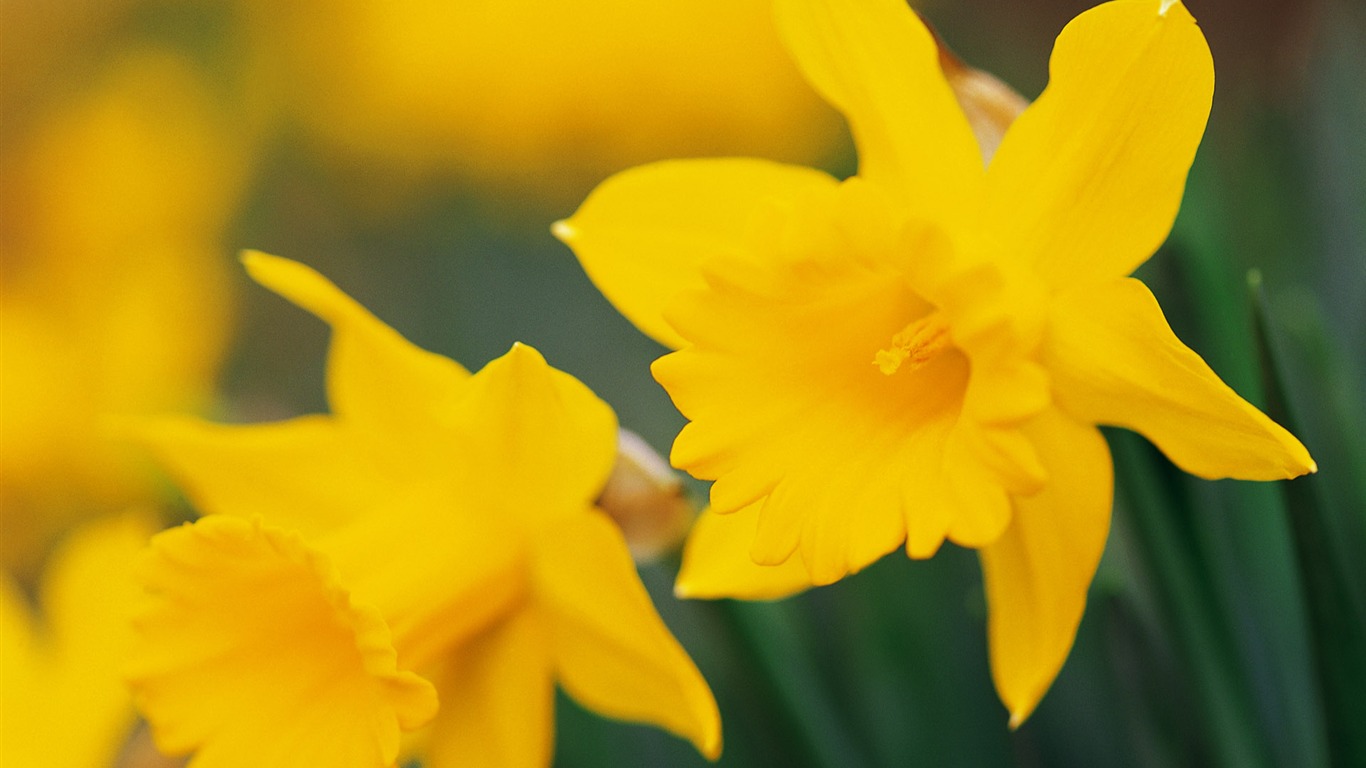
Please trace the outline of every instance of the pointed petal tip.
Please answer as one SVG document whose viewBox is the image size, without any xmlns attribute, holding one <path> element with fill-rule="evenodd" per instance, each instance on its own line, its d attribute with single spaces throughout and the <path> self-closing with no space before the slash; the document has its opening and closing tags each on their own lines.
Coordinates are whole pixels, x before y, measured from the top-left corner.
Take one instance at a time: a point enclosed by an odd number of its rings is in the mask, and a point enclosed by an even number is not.
<svg viewBox="0 0 1366 768">
<path fill-rule="evenodd" d="M 269 275 L 272 270 L 287 269 L 287 265 L 296 263 L 288 259 L 252 249 L 242 249 L 238 255 L 239 261 L 253 280 L 264 285 L 269 285 Z"/>
<path fill-rule="evenodd" d="M 1015 711 L 1010 714 L 1008 726 L 1011 731 L 1017 730 L 1025 721 L 1027 719 L 1028 713 L 1023 711 Z"/>
<path fill-rule="evenodd" d="M 579 230 L 572 225 L 569 219 L 562 219 L 553 223 L 550 229 L 552 234 L 559 240 L 567 245 L 571 245 L 573 241 L 579 233 Z"/>
<path fill-rule="evenodd" d="M 276 258 L 279 258 L 255 249 L 241 249 L 238 254 L 238 258 L 241 263 L 245 265 L 249 265 Z"/>
<path fill-rule="evenodd" d="M 318 314 L 315 309 L 298 298 L 317 293 L 319 283 L 330 291 L 340 292 L 332 283 L 309 265 L 281 256 L 274 256 L 264 251 L 248 249 L 239 253 L 238 257 L 250 278 L 313 313 Z"/>
<path fill-rule="evenodd" d="M 1191 19 L 1193 20 L 1189 11 L 1181 0 L 1159 0 L 1158 16 L 1164 18 L 1168 17 L 1173 9 L 1179 11 L 1173 16 L 1177 18 Z"/>
<path fill-rule="evenodd" d="M 502 358 L 512 363 L 519 365 L 549 365 L 543 356 L 534 346 L 516 340 Z"/>
<path fill-rule="evenodd" d="M 1318 465 L 1304 444 L 1296 437 L 1286 432 L 1291 442 L 1290 451 L 1293 458 L 1290 477 L 1298 477 L 1309 474 L 1314 474 L 1318 472 Z"/>
<path fill-rule="evenodd" d="M 1190 11 L 1181 0 L 1159 0 L 1158 17 L 1164 19 L 1170 19 L 1192 23 L 1197 23 Z"/>
<path fill-rule="evenodd" d="M 1285 452 L 1285 457 L 1281 463 L 1282 479 L 1293 479 L 1308 475 L 1317 473 L 1318 465 L 1302 442 L 1292 434 L 1278 425 L 1274 425 L 1282 432 L 1282 442 Z M 1278 479 L 1273 477 L 1268 479 Z"/>
<path fill-rule="evenodd" d="M 723 746 L 721 729 L 719 718 L 709 729 L 701 741 L 695 744 L 699 751 L 709 762 L 717 762 L 721 755 Z"/>
<path fill-rule="evenodd" d="M 1292 479 L 1317 473 L 1319 468 L 1317 462 L 1308 454 L 1307 450 L 1301 448 L 1300 455 L 1295 456 L 1294 462 L 1288 467 L 1287 478 Z"/>
</svg>

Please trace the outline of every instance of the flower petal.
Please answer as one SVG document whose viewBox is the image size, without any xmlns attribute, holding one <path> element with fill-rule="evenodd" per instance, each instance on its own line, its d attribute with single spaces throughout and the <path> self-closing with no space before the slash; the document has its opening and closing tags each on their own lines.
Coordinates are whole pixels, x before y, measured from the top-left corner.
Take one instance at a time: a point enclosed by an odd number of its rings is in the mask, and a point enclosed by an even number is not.
<svg viewBox="0 0 1366 768">
<path fill-rule="evenodd" d="M 800 557 L 790 557 L 780 565 L 764 566 L 754 563 L 750 556 L 750 544 L 756 535 L 761 503 L 757 503 L 728 514 L 719 514 L 709 509 L 703 511 L 696 521 L 685 545 L 680 571 L 675 586 L 675 593 L 677 597 L 702 599 L 733 598 L 752 600 L 770 600 L 784 598 L 811 587 L 811 580 Z"/>
<path fill-rule="evenodd" d="M 202 514 L 229 514 L 245 517 L 262 516 L 268 523 L 296 530 L 307 537 L 330 530 L 388 498 L 389 484 L 349 431 L 329 417 L 307 416 L 283 422 L 243 426 L 215 424 L 192 418 L 168 417 L 135 424 L 129 431 L 132 438 L 144 444 L 171 473 Z"/>
<path fill-rule="evenodd" d="M 195 768 L 316 765 L 366 767 L 391 765 L 397 757 L 400 730 L 414 730 L 436 714 L 435 689 L 419 676 L 397 669 L 388 629 L 373 609 L 352 602 L 324 557 L 307 548 L 297 536 L 234 517 L 216 516 L 157 535 L 144 565 L 143 580 L 153 599 L 135 624 L 142 640 L 131 665 L 130 684 L 163 752 L 180 753 L 196 750 Z"/>
<path fill-rule="evenodd" d="M 354 521 L 308 541 L 331 561 L 355 598 L 380 609 L 403 667 L 422 670 L 462 642 L 502 620 L 526 599 L 528 583 L 527 553 L 523 538 L 521 507 L 534 502 L 513 500 L 497 507 L 498 485 L 529 481 L 471 472 L 462 462 L 449 468 L 447 475 L 424 482 L 395 483 L 383 503 L 355 517 Z"/>
<path fill-rule="evenodd" d="M 659 343 L 675 349 L 684 343 L 663 317 L 664 309 L 679 292 L 704 285 L 698 266 L 712 256 L 745 250 L 745 236 L 755 212 L 765 204 L 836 188 L 835 180 L 819 171 L 754 159 L 664 161 L 623 171 L 599 185 L 570 219 L 555 224 L 553 233 L 573 249 L 591 280 L 624 316 Z"/>
<path fill-rule="evenodd" d="M 940 67 L 938 47 L 931 33 L 902 0 L 779 0 L 774 4 L 778 25 L 788 49 L 811 84 L 849 120 L 860 158 L 860 176 L 898 194 L 910 208 L 933 222 L 953 220 L 983 178 L 983 164 L 973 132 Z"/>
<path fill-rule="evenodd" d="M 1107 445 L 1099 430 L 1076 422 L 1052 408 L 1026 426 L 1049 473 L 1049 482 L 1034 496 L 1017 497 L 1011 525 L 995 543 L 980 550 L 989 609 L 988 631 L 993 677 L 999 694 L 1011 713 L 1011 727 L 1016 727 L 1028 717 L 1053 681 L 1071 649 L 1085 606 L 1088 588 L 1100 560 L 1108 533 L 1113 492 L 1113 469 Z"/>
<path fill-rule="evenodd" d="M 714 760 L 721 751 L 720 719 L 713 696 L 697 668 L 660 618 L 639 579 L 622 535 L 605 515 L 594 511 L 563 520 L 542 532 L 537 541 L 536 569 L 539 603 L 548 620 L 556 669 L 564 689 L 584 706 L 611 717 L 654 724 L 691 741 L 704 756 Z"/>
<path fill-rule="evenodd" d="M 1209 115 L 1214 80 L 1213 65 L 1204 37 L 1184 5 L 1158 0 L 1118 0 L 1095 7 L 1074 19 L 1059 35 L 1050 64 L 1050 84 L 1041 96 L 1012 124 L 988 169 L 985 206 L 1000 228 L 991 235 L 1026 264 L 1036 265 L 1045 279 L 1059 286 L 1127 275 L 1148 258 L 1167 236 L 1180 203 L 1187 174 Z"/>
<path fill-rule="evenodd" d="M 79 527 L 52 554 L 39 591 L 40 615 L 34 615 L 16 583 L 0 571 L 0 718 L 0 754 L 7 764 L 76 768 L 111 764 L 136 722 L 132 702 L 121 678 L 122 667 L 134 638 L 128 623 L 141 593 L 133 577 L 133 565 L 155 528 L 153 516 L 141 510 L 105 517 Z"/>
<path fill-rule="evenodd" d="M 552 514 L 579 511 L 600 495 L 615 462 L 617 449 L 617 421 L 612 409 L 575 378 L 548 365 L 537 349 L 517 342 L 505 355 L 491 362 L 471 379 L 461 398 L 442 417 L 455 431 L 461 449 L 462 474 L 471 478 L 464 491 L 492 494 L 486 501 L 473 501 L 473 507 L 491 509 L 518 507 L 518 514 L 536 519 Z"/>
<path fill-rule="evenodd" d="M 417 348 L 311 268 L 297 262 L 257 252 L 245 252 L 242 258 L 247 271 L 257 281 L 332 325 L 333 335 L 328 362 L 328 400 L 335 415 L 365 425 L 376 425 L 380 434 L 392 434 L 403 428 L 409 435 L 421 434 L 430 421 L 432 405 L 449 401 L 469 374 L 463 367 L 448 358 Z"/>
<path fill-rule="evenodd" d="M 47 682 L 45 676 L 46 668 L 40 651 L 34 618 L 27 600 L 20 587 L 5 570 L 0 570 L 0 710 L 5 714 L 0 720 L 0 754 L 23 765 L 38 765 L 47 757 L 48 741 L 53 736 L 41 727 L 53 719 L 41 701 Z M 81 763 L 72 763 L 73 768 Z"/>
<path fill-rule="evenodd" d="M 554 731 L 554 679 L 546 630 L 540 617 L 531 609 L 517 612 L 498 625 L 469 641 L 453 655 L 450 663 L 439 679 L 443 708 L 432 725 L 431 742 L 424 756 L 424 764 L 436 768 L 461 768 L 465 766 L 483 766 L 489 768 L 543 768 L 551 763 Z"/>
<path fill-rule="evenodd" d="M 482 457 L 481 449 L 453 443 L 442 451 L 447 463 L 438 470 L 414 473 L 412 465 L 423 462 L 399 457 L 382 458 L 350 425 L 327 417 L 309 416 L 284 422 L 249 426 L 227 426 L 171 417 L 150 422 L 135 431 L 170 469 L 201 511 L 245 518 L 260 516 L 268 523 L 297 532 L 328 557 L 357 598 L 381 608 L 406 665 L 413 666 L 499 617 L 524 592 L 524 552 L 518 547 L 517 522 L 495 512 L 500 481 L 475 465 Z M 375 552 L 404 552 L 404 567 L 398 569 Z M 489 489 L 482 498 L 475 496 L 479 488 Z"/>
<path fill-rule="evenodd" d="M 1151 292 L 1138 280 L 1126 279 L 1067 293 L 1054 303 L 1046 353 L 1059 404 L 1076 419 L 1132 429 L 1146 436 L 1183 470 L 1208 479 L 1274 480 L 1293 477 L 1317 470 L 1314 462 L 1300 441 L 1229 389 L 1197 354 L 1184 345 L 1172 332 Z"/>
</svg>

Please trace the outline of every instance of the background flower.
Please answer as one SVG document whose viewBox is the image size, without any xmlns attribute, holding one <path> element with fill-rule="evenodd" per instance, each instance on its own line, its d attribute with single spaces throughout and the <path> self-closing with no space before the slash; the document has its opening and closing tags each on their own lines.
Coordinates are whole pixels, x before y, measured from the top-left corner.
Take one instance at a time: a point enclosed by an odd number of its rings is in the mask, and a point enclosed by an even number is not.
<svg viewBox="0 0 1366 768">
<path fill-rule="evenodd" d="M 0 726 L 0 754 L 9 762 L 67 768 L 113 765 L 129 737 L 135 721 L 132 700 L 123 683 L 121 671 L 134 640 L 130 620 L 141 593 L 133 575 L 134 562 L 157 525 L 156 516 L 140 511 L 105 517 L 82 525 L 63 540 L 44 571 L 34 602 L 8 575 L 0 574 Z"/>
<path fill-rule="evenodd" d="M 247 157 L 191 63 L 164 49 L 123 52 L 75 94 L 44 104 L 45 110 L 7 135 L 0 174 L 0 267 L 3 271 L 0 334 L 5 362 L 0 380 L 0 463 L 0 523 L 5 528 L 2 563 L 23 577 L 31 576 L 52 538 L 70 521 L 157 498 L 154 479 L 142 463 L 104 435 L 102 421 L 117 416 L 206 406 L 226 350 L 233 300 L 220 249 L 244 182 Z"/>
</svg>

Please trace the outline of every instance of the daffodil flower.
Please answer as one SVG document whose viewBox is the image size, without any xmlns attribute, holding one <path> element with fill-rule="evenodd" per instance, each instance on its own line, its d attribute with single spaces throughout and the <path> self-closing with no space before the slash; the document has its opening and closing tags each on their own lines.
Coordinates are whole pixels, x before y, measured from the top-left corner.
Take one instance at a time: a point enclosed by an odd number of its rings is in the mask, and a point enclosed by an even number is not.
<svg viewBox="0 0 1366 768">
<path fill-rule="evenodd" d="M 127 447 L 106 439 L 100 422 L 108 416 L 197 409 L 208 402 L 231 324 L 229 272 L 218 247 L 246 177 L 243 146 L 227 133 L 205 87 L 188 61 L 164 52 L 137 51 L 107 62 L 74 97 L 40 111 L 30 130 L 3 145 L 0 180 L 0 271 L 0 346 L 4 355 L 0 392 L 0 563 L 31 579 L 44 551 L 62 531 L 83 517 L 153 502 L 158 492 L 144 464 Z M 24 27 L 7 26 L 6 38 L 25 36 Z"/>
<path fill-rule="evenodd" d="M 122 665 L 134 639 L 129 622 L 140 593 L 134 577 L 134 563 L 155 527 L 153 516 L 139 509 L 94 520 L 75 528 L 50 554 L 40 580 L 37 605 L 31 605 L 17 583 L 0 570 L 0 757 L 5 765 L 80 768 L 113 765 L 136 723 L 133 703 L 122 681 Z"/>
<path fill-rule="evenodd" d="M 818 171 L 746 159 L 664 162 L 627 171 L 604 182 L 571 219 L 555 226 L 603 293 L 643 331 L 677 351 L 657 361 L 652 370 L 689 422 L 673 443 L 672 463 L 713 484 L 710 504 L 689 544 L 677 588 L 681 595 L 769 598 L 836 581 L 903 545 L 911 558 L 930 557 L 945 539 L 980 551 L 989 606 L 989 645 L 996 686 L 1016 725 L 1031 713 L 1067 657 L 1109 529 L 1113 465 L 1098 425 L 1118 425 L 1143 433 L 1183 469 L 1204 478 L 1279 479 L 1315 470 L 1300 442 L 1239 397 L 1173 335 L 1149 289 L 1128 275 L 1157 249 L 1170 230 L 1211 103 L 1214 71 L 1205 39 L 1184 6 L 1169 0 L 1118 0 L 1087 11 L 1070 23 L 1056 41 L 1048 89 L 1011 124 L 988 164 L 943 72 L 933 36 L 901 0 L 776 0 L 776 18 L 787 47 L 811 84 L 848 118 L 860 154 L 858 175 L 841 183 Z"/>
<path fill-rule="evenodd" d="M 142 574 L 152 600 L 136 621 L 141 639 L 130 673 L 133 690 L 161 748 L 171 754 L 195 751 L 194 768 L 253 766 L 389 766 L 400 753 L 400 734 L 433 723 L 417 740 L 427 766 L 545 766 L 551 760 L 554 683 L 586 707 L 613 717 L 653 723 L 691 740 L 709 758 L 720 752 L 719 718 L 711 693 L 692 662 L 655 612 L 618 529 L 594 505 L 616 457 L 617 425 L 611 409 L 574 378 L 551 368 L 534 349 L 520 344 L 473 376 L 452 360 L 415 348 L 317 273 L 295 262 L 253 253 L 244 260 L 253 278 L 329 322 L 333 331 L 327 382 L 332 414 L 263 425 L 227 426 L 174 418 L 145 427 L 142 435 L 207 517 L 155 537 Z"/>
<path fill-rule="evenodd" d="M 300 0 L 284 13 L 277 2 L 249 0 L 240 4 L 258 71 L 280 97 L 277 104 L 314 138 L 319 148 L 337 160 L 405 171 L 392 178 L 455 175 L 478 183 L 481 193 L 514 191 L 521 206 L 547 200 L 568 205 L 604 173 L 666 155 L 704 156 L 722 151 L 762 154 L 804 163 L 826 154 L 839 134 L 838 118 L 807 88 L 785 55 L 770 20 L 769 0 L 691 0 L 684 2 L 510 0 L 493 5 L 435 0 Z M 803 131 L 783 130 L 799 123 Z"/>
</svg>

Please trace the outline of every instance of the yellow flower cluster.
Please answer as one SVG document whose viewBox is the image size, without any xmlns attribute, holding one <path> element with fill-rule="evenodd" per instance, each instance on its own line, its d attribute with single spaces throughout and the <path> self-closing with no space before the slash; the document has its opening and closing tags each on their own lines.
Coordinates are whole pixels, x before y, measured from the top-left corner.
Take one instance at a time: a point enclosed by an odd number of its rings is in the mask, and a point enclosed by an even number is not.
<svg viewBox="0 0 1366 768">
<path fill-rule="evenodd" d="M 671 350 L 651 370 L 689 422 L 673 443 L 671 465 L 711 483 L 709 507 L 687 533 L 678 597 L 774 599 L 838 581 L 897 549 L 928 559 L 947 541 L 980 552 L 993 679 L 1014 728 L 1032 714 L 1068 657 L 1110 526 L 1113 465 L 1099 425 L 1132 428 L 1198 477 L 1275 480 L 1316 470 L 1300 441 L 1243 400 L 1173 334 L 1151 292 L 1131 275 L 1168 237 L 1209 112 L 1215 75 L 1204 35 L 1176 0 L 1114 0 L 1078 16 L 1057 38 L 1048 88 L 1033 105 L 954 59 L 902 0 L 773 0 L 652 5 L 647 3 L 243 2 L 252 40 L 289 61 L 271 87 L 297 120 L 343 154 L 410 168 L 455 168 L 546 188 L 664 154 L 750 153 L 807 162 L 829 145 L 829 130 L 789 131 L 826 114 L 796 73 L 849 122 L 860 163 L 851 179 L 769 159 L 674 159 L 624 171 L 602 183 L 572 217 L 553 226 L 600 290 L 639 329 Z M 138 53 L 105 68 L 92 88 L 3 142 L 0 499 L 5 582 L 0 602 L 0 757 L 8 764 L 108 764 L 133 726 L 125 681 L 161 750 L 200 768 L 312 766 L 548 766 L 554 752 L 554 690 L 607 717 L 659 726 L 718 759 L 722 718 L 704 677 L 656 611 L 631 555 L 668 548 L 691 518 L 678 483 L 623 439 L 611 407 L 523 343 L 476 371 L 416 347 L 309 266 L 256 252 L 242 257 L 250 277 L 328 324 L 327 413 L 241 426 L 183 416 L 207 403 L 229 328 L 229 279 L 217 254 L 247 175 L 247 147 L 222 129 L 192 69 L 170 54 Z M 152 536 L 158 493 L 132 446 L 166 468 L 202 517 Z M 116 415 L 125 445 L 100 437 Z M 104 516 L 72 534 L 71 520 Z"/>
</svg>

